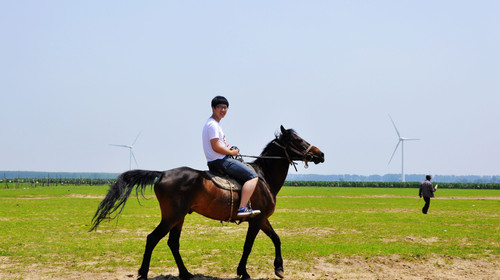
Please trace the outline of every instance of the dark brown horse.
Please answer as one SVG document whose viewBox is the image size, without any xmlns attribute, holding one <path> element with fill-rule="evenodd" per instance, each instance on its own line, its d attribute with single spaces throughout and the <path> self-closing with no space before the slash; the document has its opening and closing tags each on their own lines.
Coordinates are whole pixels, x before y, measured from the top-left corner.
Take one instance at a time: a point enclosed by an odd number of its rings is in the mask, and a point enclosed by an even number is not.
<svg viewBox="0 0 500 280">
<path fill-rule="evenodd" d="M 162 172 L 158 171 L 132 170 L 121 174 L 104 199 L 100 204 L 94 217 L 91 231 L 96 229 L 103 219 L 108 218 L 110 214 L 116 212 L 115 217 L 121 212 L 133 188 L 137 185 L 136 193 L 141 192 L 149 185 L 154 185 L 154 190 L 160 205 L 162 217 L 160 224 L 148 235 L 142 265 L 138 272 L 140 279 L 147 279 L 151 257 L 153 250 L 160 240 L 169 233 L 168 243 L 177 264 L 181 279 L 189 279 L 194 276 L 187 271 L 179 252 L 179 239 L 186 214 L 194 212 L 215 220 L 238 220 L 236 207 L 232 207 L 230 202 L 232 198 L 237 206 L 240 194 L 218 188 L 207 176 L 205 171 L 200 171 L 185 167 L 182 167 Z M 312 162 L 316 164 L 324 162 L 324 154 L 317 148 L 311 145 L 298 136 L 292 129 L 286 130 L 281 125 L 281 133 L 267 145 L 259 157 L 251 164 L 259 175 L 259 182 L 250 200 L 253 208 L 261 210 L 261 214 L 243 219 L 249 223 L 243 253 L 237 269 L 237 274 L 243 279 L 251 279 L 246 269 L 246 264 L 255 239 L 260 230 L 270 237 L 275 247 L 275 273 L 278 277 L 283 278 L 283 262 L 281 254 L 281 241 L 268 220 L 275 210 L 276 198 L 287 176 L 289 165 L 297 161 Z"/>
</svg>

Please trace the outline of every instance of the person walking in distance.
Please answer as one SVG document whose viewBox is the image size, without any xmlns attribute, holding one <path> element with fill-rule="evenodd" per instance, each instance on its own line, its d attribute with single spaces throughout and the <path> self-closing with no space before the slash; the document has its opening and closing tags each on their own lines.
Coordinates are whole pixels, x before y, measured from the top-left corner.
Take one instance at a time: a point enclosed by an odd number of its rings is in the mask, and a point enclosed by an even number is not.
<svg viewBox="0 0 500 280">
<path fill-rule="evenodd" d="M 238 217 L 251 216 L 261 214 L 261 210 L 254 210 L 249 207 L 248 204 L 258 182 L 258 174 L 245 164 L 231 157 L 240 155 L 238 148 L 229 148 L 223 131 L 220 125 L 220 121 L 224 118 L 228 110 L 229 104 L 226 98 L 222 96 L 217 96 L 211 101 L 212 112 L 212 116 L 208 119 L 203 128 L 202 137 L 203 147 L 209 169 L 213 171 L 226 173 L 243 184 L 241 194 L 240 206 L 237 215 Z"/>
<path fill-rule="evenodd" d="M 419 193 L 419 197 L 424 199 L 425 203 L 424 207 L 422 208 L 422 212 L 423 214 L 427 214 L 430 205 L 430 201 L 431 197 L 434 197 L 434 193 L 436 190 L 430 181 L 431 179 L 431 175 L 426 175 L 426 180 L 421 183 L 420 186 Z"/>
</svg>

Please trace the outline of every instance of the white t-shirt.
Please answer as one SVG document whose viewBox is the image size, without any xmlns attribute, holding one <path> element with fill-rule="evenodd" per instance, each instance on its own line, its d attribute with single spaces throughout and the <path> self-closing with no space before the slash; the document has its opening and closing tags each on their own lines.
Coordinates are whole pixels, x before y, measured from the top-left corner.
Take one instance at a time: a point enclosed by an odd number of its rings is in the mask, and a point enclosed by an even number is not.
<svg viewBox="0 0 500 280">
<path fill-rule="evenodd" d="M 203 147 L 206 158 L 208 162 L 224 158 L 225 155 L 215 152 L 212 148 L 210 141 L 212 139 L 219 138 L 219 143 L 225 147 L 228 147 L 225 136 L 219 122 L 212 118 L 209 118 L 203 127 L 202 136 Z"/>
</svg>

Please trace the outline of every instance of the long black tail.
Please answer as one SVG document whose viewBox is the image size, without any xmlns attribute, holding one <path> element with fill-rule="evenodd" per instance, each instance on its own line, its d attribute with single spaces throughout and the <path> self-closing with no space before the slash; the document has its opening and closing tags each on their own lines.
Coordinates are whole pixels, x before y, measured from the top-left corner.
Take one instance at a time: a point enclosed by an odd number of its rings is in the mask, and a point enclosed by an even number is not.
<svg viewBox="0 0 500 280">
<path fill-rule="evenodd" d="M 118 211 L 111 219 L 116 218 L 121 213 L 130 194 L 136 184 L 137 185 L 136 194 L 143 193 L 144 189 L 149 185 L 153 185 L 156 179 L 161 177 L 162 172 L 158 171 L 136 170 L 132 170 L 123 173 L 118 177 L 116 183 L 111 186 L 106 196 L 100 204 L 92 220 L 92 226 L 90 230 L 91 231 L 95 230 L 101 222 L 101 221 Z"/>
</svg>

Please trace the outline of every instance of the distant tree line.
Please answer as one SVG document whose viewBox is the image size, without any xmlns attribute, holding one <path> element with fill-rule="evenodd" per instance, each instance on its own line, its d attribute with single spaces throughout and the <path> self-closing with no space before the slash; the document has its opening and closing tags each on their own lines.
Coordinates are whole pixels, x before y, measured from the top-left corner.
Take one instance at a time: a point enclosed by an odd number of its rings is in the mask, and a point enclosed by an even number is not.
<svg viewBox="0 0 500 280">
<path fill-rule="evenodd" d="M 0 188 L 16 188 L 37 187 L 41 187 L 65 185 L 109 185 L 114 183 L 119 174 L 115 173 L 88 173 L 66 172 L 47 172 L 25 171 L 1 171 L 0 176 Z"/>
<path fill-rule="evenodd" d="M 306 186 L 333 187 L 365 187 L 388 188 L 419 188 L 421 182 L 364 182 L 342 181 L 286 181 L 284 185 L 287 186 L 298 186 L 302 187 Z M 500 189 L 500 183 L 446 183 L 433 182 L 433 184 L 439 184 L 439 188 L 462 189 Z"/>
<path fill-rule="evenodd" d="M 0 171 L 1 180 L 2 179 L 33 178 L 39 179 L 44 178 L 56 178 L 79 179 L 83 178 L 86 179 L 90 178 L 95 179 L 116 179 L 119 175 L 119 173 L 100 173 L 78 172 L 51 172 L 29 171 Z"/>
<path fill-rule="evenodd" d="M 301 174 L 290 173 L 286 180 L 289 181 L 302 181 L 349 182 L 400 182 L 401 178 L 401 174 L 369 175 L 344 174 L 336 175 Z M 0 179 L 35 178 L 39 180 L 43 178 L 57 178 L 78 179 L 83 178 L 86 180 L 91 177 L 92 180 L 103 179 L 116 179 L 120 173 L 111 173 L 59 172 L 48 172 L 26 171 L 0 171 Z M 485 175 L 481 176 L 477 175 L 446 175 L 432 174 L 434 182 L 459 183 L 500 183 L 500 175 L 492 176 Z M 426 174 L 406 174 L 406 182 L 420 182 L 424 180 Z"/>
<path fill-rule="evenodd" d="M 401 174 L 371 175 L 357 175 L 353 174 L 331 175 L 305 174 L 289 174 L 286 181 L 321 181 L 334 182 L 338 181 L 353 182 L 401 182 Z M 500 183 L 500 176 L 490 176 L 486 175 L 482 176 L 476 175 L 449 175 L 429 174 L 433 177 L 432 181 L 438 182 L 455 183 Z M 407 174 L 405 177 L 407 182 L 422 182 L 427 174 Z"/>
<path fill-rule="evenodd" d="M 45 178 L 22 178 L 0 179 L 0 189 L 21 188 L 47 187 L 52 186 L 79 185 L 93 185 L 97 186 L 106 185 L 110 185 L 117 181 L 114 179 L 102 179 L 80 178 L 53 178 L 47 177 Z M 283 186 L 289 186 L 306 187 L 310 186 L 321 187 L 364 187 L 387 188 L 419 188 L 421 182 L 366 182 L 344 181 L 286 181 Z M 464 189 L 500 189 L 500 183 L 448 183 L 432 182 L 439 184 L 439 188 Z"/>
<path fill-rule="evenodd" d="M 58 186 L 69 185 L 109 185 L 114 183 L 117 179 L 100 179 L 78 178 L 53 178 L 47 177 L 45 178 L 20 178 L 0 179 L 0 188 L 8 188 L 6 189 L 15 188 L 22 188 L 31 187 L 29 188 L 40 187 Z"/>
</svg>

